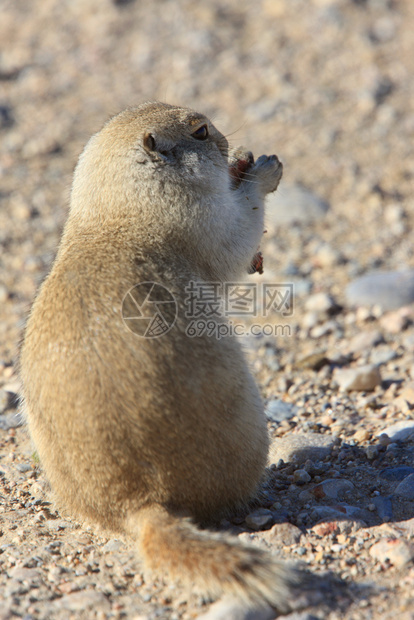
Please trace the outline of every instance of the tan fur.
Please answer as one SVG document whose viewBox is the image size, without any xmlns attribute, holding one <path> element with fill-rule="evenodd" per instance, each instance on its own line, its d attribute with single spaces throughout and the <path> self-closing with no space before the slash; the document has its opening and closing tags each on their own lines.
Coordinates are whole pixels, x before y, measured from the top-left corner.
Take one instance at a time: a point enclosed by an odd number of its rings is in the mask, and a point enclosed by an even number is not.
<svg viewBox="0 0 414 620">
<path fill-rule="evenodd" d="M 232 511 L 254 495 L 266 464 L 268 440 L 261 399 L 236 339 L 186 336 L 185 287 L 190 281 L 233 280 L 245 275 L 263 232 L 263 197 L 278 186 L 282 169 L 276 157 L 261 156 L 238 183 L 230 184 L 227 141 L 205 117 L 189 110 L 151 102 L 113 117 L 87 144 L 74 174 L 70 212 L 54 266 L 39 292 L 28 321 L 21 356 L 21 371 L 29 429 L 46 473 L 60 502 L 79 517 L 93 519 L 105 527 L 134 535 L 147 568 L 196 585 L 213 596 L 225 591 L 236 592 L 247 600 L 266 601 L 281 609 L 287 608 L 288 587 L 293 574 L 262 550 L 239 544 L 236 538 L 200 530 L 188 520 L 205 523 Z M 140 338 L 126 328 L 121 317 L 121 302 L 131 286 L 148 281 L 165 285 L 178 302 L 178 319 L 169 333 L 155 339 Z M 210 137 L 197 141 L 191 133 L 207 123 Z"/>
</svg>

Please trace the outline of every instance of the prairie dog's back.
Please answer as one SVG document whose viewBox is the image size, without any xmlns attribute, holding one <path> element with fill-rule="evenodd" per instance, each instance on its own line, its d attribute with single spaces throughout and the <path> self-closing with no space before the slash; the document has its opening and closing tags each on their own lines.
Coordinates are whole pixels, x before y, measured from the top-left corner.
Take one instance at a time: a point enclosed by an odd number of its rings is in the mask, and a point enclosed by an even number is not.
<svg viewBox="0 0 414 620">
<path fill-rule="evenodd" d="M 216 340 L 208 338 L 190 340 L 185 333 L 188 321 L 185 317 L 185 285 L 193 276 L 183 261 L 168 263 L 147 259 L 145 266 L 137 265 L 109 240 L 100 247 L 102 240 L 98 235 L 93 253 L 83 244 L 66 248 L 42 287 L 27 325 L 26 340 L 33 349 L 22 351 L 22 367 L 28 376 L 26 398 L 42 416 L 29 426 L 38 448 L 44 443 L 43 464 L 62 502 L 68 504 L 68 494 L 75 485 L 70 507 L 80 516 L 96 517 L 98 512 L 103 524 L 118 528 L 122 527 L 123 513 L 119 508 L 121 502 L 140 505 L 150 500 L 196 505 L 203 475 L 210 484 L 209 458 L 213 457 L 222 435 L 228 433 L 226 448 L 216 455 L 222 467 L 231 472 L 230 461 L 234 460 L 242 467 L 262 470 L 265 460 L 264 455 L 256 465 L 245 458 L 243 446 L 256 425 L 246 415 L 245 426 L 235 427 L 233 418 L 226 420 L 220 406 L 230 402 L 235 406 L 246 381 L 251 383 L 252 394 L 257 397 L 256 388 L 246 369 L 240 366 L 238 343 L 228 339 L 219 346 Z M 167 286 L 177 303 L 177 319 L 170 333 L 153 340 L 139 337 L 129 331 L 122 317 L 122 299 L 136 283 L 148 281 Z M 230 473 L 221 495 L 198 499 L 200 518 L 226 512 L 225 506 L 239 503 L 255 486 L 257 471 L 252 482 L 248 476 L 229 494 Z M 265 456 L 267 440 L 260 422 L 260 446 Z M 96 493 L 96 484 L 107 489 L 102 499 Z M 41 322 L 48 328 L 40 330 L 35 326 Z M 65 410 L 71 413 L 62 416 L 55 413 Z M 61 473 L 62 463 L 66 463 L 63 479 Z M 179 500 L 171 498 L 176 493 L 180 495 Z M 83 268 L 75 269 L 79 261 Z"/>
</svg>

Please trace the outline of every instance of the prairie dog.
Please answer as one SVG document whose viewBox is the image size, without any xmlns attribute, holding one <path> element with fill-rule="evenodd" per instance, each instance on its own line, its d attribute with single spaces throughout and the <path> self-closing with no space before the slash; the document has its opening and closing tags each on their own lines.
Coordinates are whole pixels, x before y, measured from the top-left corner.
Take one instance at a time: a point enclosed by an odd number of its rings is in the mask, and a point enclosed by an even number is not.
<svg viewBox="0 0 414 620">
<path fill-rule="evenodd" d="M 192 281 L 202 282 L 234 280 L 245 274 L 262 237 L 265 195 L 277 188 L 283 168 L 276 156 L 261 156 L 255 164 L 251 155 L 240 149 L 229 158 L 227 140 L 206 117 L 190 110 L 159 103 L 147 103 L 116 115 L 89 141 L 79 159 L 74 175 L 69 214 L 53 268 L 41 287 L 28 320 L 20 360 L 24 401 L 30 433 L 58 501 L 75 515 L 133 536 L 147 569 L 193 585 L 211 597 L 230 592 L 249 602 L 267 602 L 281 611 L 288 609 L 289 590 L 298 575 L 260 548 L 240 544 L 235 537 L 197 528 L 220 518 L 247 502 L 255 494 L 267 461 L 268 439 L 262 401 L 236 339 L 205 336 L 191 339 L 186 335 L 185 288 Z M 121 304 L 130 288 L 147 281 L 165 285 L 177 302 L 177 319 L 169 332 L 158 338 L 141 338 L 126 328 L 121 315 Z"/>
</svg>

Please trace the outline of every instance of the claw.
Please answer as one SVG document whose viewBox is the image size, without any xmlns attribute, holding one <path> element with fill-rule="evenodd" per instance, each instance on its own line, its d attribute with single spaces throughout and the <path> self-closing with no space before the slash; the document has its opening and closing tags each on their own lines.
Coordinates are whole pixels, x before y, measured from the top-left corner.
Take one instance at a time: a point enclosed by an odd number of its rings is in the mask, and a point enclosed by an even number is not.
<svg viewBox="0 0 414 620">
<path fill-rule="evenodd" d="M 231 179 L 231 184 L 233 189 L 236 189 L 240 184 L 243 179 L 245 174 L 254 164 L 254 158 L 253 154 L 242 147 L 237 148 L 230 154 L 229 172 Z"/>
<path fill-rule="evenodd" d="M 259 274 L 263 274 L 263 256 L 261 251 L 258 251 L 254 256 L 251 263 L 248 273 L 251 274 L 258 272 Z"/>
</svg>

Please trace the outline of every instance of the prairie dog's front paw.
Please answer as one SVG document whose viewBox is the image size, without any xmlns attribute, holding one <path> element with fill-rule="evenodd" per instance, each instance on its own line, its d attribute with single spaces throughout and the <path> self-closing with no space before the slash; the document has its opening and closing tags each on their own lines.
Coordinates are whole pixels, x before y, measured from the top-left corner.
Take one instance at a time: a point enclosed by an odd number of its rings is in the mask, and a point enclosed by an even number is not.
<svg viewBox="0 0 414 620">
<path fill-rule="evenodd" d="M 237 189 L 243 180 L 249 180 L 249 172 L 252 168 L 254 164 L 254 158 L 252 152 L 247 150 L 245 147 L 241 146 L 232 149 L 229 154 L 229 171 L 232 189 Z"/>
<path fill-rule="evenodd" d="M 249 172 L 253 175 L 255 175 L 260 185 L 260 188 L 264 195 L 275 191 L 282 177 L 283 171 L 283 166 L 282 164 L 276 155 L 262 155 L 257 160 Z"/>
</svg>

